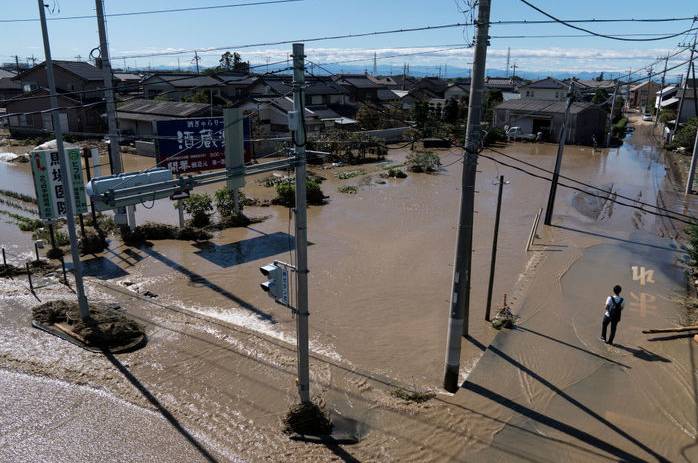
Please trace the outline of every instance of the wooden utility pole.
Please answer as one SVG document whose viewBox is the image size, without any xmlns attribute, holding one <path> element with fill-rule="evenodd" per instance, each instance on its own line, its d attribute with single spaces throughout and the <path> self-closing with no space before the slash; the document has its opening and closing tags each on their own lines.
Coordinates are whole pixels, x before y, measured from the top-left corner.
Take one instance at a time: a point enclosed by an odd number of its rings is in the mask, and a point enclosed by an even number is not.
<svg viewBox="0 0 698 463">
<path fill-rule="evenodd" d="M 458 230 L 449 316 L 444 386 L 448 392 L 456 392 L 458 387 L 461 347 L 461 335 L 467 335 L 471 276 L 475 183 L 478 152 L 481 145 L 481 123 L 488 38 L 491 0 L 480 0 L 478 7 L 477 29 L 467 125 L 465 138 L 466 142 L 464 163 L 462 175 L 461 200 L 459 215 Z"/>
<path fill-rule="evenodd" d="M 607 133 L 606 142 L 606 147 L 610 147 L 612 135 L 613 125 L 614 114 L 616 105 L 617 94 L 619 85 L 616 81 L 612 98 L 612 102 L 611 109 L 609 117 L 609 125 Z"/>
<path fill-rule="evenodd" d="M 694 37 L 693 46 L 692 44 L 690 57 L 688 67 L 685 78 L 682 84 L 681 93 L 675 122 L 671 132 L 669 141 L 673 141 L 674 136 L 679 124 L 680 118 L 683 111 L 683 106 L 686 92 L 688 88 L 688 81 L 691 75 L 691 71 L 693 64 L 694 57 L 696 45 L 696 37 L 698 37 L 698 32 Z"/>
</svg>

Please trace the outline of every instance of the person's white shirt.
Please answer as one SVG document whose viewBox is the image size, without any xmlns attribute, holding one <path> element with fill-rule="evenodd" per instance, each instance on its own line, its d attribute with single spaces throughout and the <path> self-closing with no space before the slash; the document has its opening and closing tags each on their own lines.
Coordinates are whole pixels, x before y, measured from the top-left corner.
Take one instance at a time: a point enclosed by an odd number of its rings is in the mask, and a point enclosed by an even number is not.
<svg viewBox="0 0 698 463">
<path fill-rule="evenodd" d="M 620 308 L 622 312 L 622 310 L 624 305 L 624 301 L 622 297 L 618 295 L 612 295 L 614 296 L 609 296 L 606 301 L 604 314 L 606 317 L 610 317 L 609 308 L 610 308 L 612 299 L 614 300 L 616 304 L 620 303 Z"/>
</svg>

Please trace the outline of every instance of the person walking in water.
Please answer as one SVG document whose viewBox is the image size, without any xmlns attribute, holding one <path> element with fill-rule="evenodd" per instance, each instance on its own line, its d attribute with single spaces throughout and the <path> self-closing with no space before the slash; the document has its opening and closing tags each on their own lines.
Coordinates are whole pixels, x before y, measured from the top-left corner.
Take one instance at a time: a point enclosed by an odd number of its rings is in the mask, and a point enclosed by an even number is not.
<svg viewBox="0 0 698 463">
<path fill-rule="evenodd" d="M 617 284 L 613 289 L 613 295 L 608 297 L 606 301 L 603 318 L 601 340 L 612 346 L 615 335 L 617 326 L 620 320 L 623 307 L 624 300 L 620 295 L 622 288 Z M 610 323 L 611 327 L 610 332 L 610 337 L 607 338 L 607 328 Z"/>
</svg>

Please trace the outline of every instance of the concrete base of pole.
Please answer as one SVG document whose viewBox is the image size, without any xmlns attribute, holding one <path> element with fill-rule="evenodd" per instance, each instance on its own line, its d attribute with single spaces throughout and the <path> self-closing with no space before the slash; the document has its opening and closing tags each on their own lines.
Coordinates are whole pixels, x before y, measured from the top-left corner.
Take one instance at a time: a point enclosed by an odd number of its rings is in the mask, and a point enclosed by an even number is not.
<svg viewBox="0 0 698 463">
<path fill-rule="evenodd" d="M 460 387 L 459 382 L 459 368 L 456 366 L 447 366 L 445 371 L 444 378 L 444 389 L 451 393 L 456 393 Z"/>
</svg>

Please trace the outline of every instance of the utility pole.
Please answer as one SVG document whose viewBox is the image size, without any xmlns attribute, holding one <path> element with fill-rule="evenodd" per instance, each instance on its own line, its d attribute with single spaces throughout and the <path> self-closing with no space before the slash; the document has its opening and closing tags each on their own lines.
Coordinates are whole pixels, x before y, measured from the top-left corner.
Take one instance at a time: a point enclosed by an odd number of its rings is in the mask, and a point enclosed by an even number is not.
<svg viewBox="0 0 698 463">
<path fill-rule="evenodd" d="M 631 85 L 630 83 L 632 71 L 633 70 L 629 69 L 628 74 L 628 79 L 626 89 L 626 104 L 628 109 L 630 109 L 630 89 Z"/>
<path fill-rule="evenodd" d="M 652 82 L 653 68 L 654 67 L 650 66 L 647 71 L 648 78 L 646 95 L 644 112 L 642 113 L 644 114 L 648 112 L 649 103 L 650 99 L 650 95 L 652 87 Z"/>
<path fill-rule="evenodd" d="M 668 53 L 665 60 L 664 70 L 662 74 L 660 93 L 658 102 L 656 106 L 654 126 L 655 128 L 659 119 L 660 111 L 663 99 L 663 92 L 665 85 L 665 81 L 668 63 L 669 55 Z"/>
<path fill-rule="evenodd" d="M 509 77 L 510 61 L 510 55 L 511 49 L 509 46 L 507 50 L 506 67 L 506 75 L 507 79 Z"/>
<path fill-rule="evenodd" d="M 480 0 L 478 7 L 477 29 L 467 125 L 465 139 L 466 143 L 464 157 L 458 231 L 450 307 L 444 380 L 444 388 L 451 393 L 458 391 L 461 346 L 461 335 L 467 335 L 468 324 L 471 272 L 475 186 L 478 151 L 481 145 L 481 130 L 482 104 L 484 85 L 490 16 L 490 0 Z"/>
<path fill-rule="evenodd" d="M 36 61 L 37 61 L 34 55 L 32 55 L 29 59 L 32 63 L 32 67 L 35 67 L 36 65 Z"/>
<path fill-rule="evenodd" d="M 516 70 L 518 66 L 515 62 L 512 66 L 513 72 L 512 74 L 512 78 L 513 80 L 516 76 Z"/>
<path fill-rule="evenodd" d="M 100 41 L 100 60 L 103 77 L 104 89 L 106 104 L 108 128 L 109 148 L 112 175 L 123 172 L 123 168 L 120 149 L 120 142 L 118 134 L 118 128 L 116 116 L 116 109 L 113 88 L 113 76 L 110 61 L 106 31 L 103 0 L 95 0 L 99 39 Z M 115 217 L 115 222 L 120 225 L 128 225 L 132 228 L 136 226 L 129 219 L 133 214 L 124 207 L 116 208 Z M 129 206 L 130 210 L 135 206 Z"/>
<path fill-rule="evenodd" d="M 698 37 L 698 33 L 694 37 L 693 46 L 691 47 L 691 51 L 688 68 L 686 74 L 685 78 L 682 84 L 682 89 L 681 98 L 680 98 L 675 122 L 670 135 L 670 141 L 672 141 L 677 130 L 683 109 L 683 106 L 686 92 L 688 88 L 688 81 L 691 75 L 691 71 L 693 64 L 694 55 L 696 46 L 696 37 Z"/>
<path fill-rule="evenodd" d="M 490 272 L 488 287 L 487 302 L 485 316 L 485 321 L 490 321 L 491 304 L 492 300 L 494 279 L 495 273 L 499 227 L 503 189 L 504 184 L 505 186 L 504 176 L 500 176 L 498 184 L 498 195 L 496 211 L 492 246 L 492 250 Z"/>
<path fill-rule="evenodd" d="M 373 63 L 373 75 L 376 76 L 377 76 L 378 72 L 377 67 L 377 52 L 374 52 Z"/>
<path fill-rule="evenodd" d="M 69 172 L 70 166 L 64 149 L 62 129 L 58 109 L 58 100 L 52 62 L 45 10 L 44 0 L 38 0 L 38 5 L 40 16 L 45 56 L 45 65 L 50 94 L 51 113 L 53 129 L 55 136 L 61 171 L 61 179 L 64 186 L 64 195 L 66 207 L 66 219 L 71 247 L 71 253 L 78 301 L 81 319 L 86 320 L 90 318 L 88 305 L 84 290 L 80 257 L 77 245 L 78 241 L 75 226 L 74 190 L 72 182 L 72 176 Z"/>
<path fill-rule="evenodd" d="M 293 136 L 295 152 L 295 222 L 296 260 L 297 292 L 297 311 L 296 315 L 297 333 L 298 389 L 302 403 L 310 403 L 309 367 L 308 298 L 307 232 L 306 175 L 306 162 L 305 143 L 306 139 L 304 111 L 305 70 L 304 65 L 304 43 L 293 43 L 293 66 L 294 80 L 293 84 L 294 100 L 294 110 L 296 114 L 297 126 Z"/>
<path fill-rule="evenodd" d="M 192 62 L 194 62 L 196 66 L 196 73 L 199 74 L 200 72 L 199 64 L 200 58 L 197 51 L 195 51 L 195 56 Z"/>
<path fill-rule="evenodd" d="M 16 70 L 18 74 L 21 72 L 20 69 L 19 61 L 19 57 L 18 55 L 14 55 L 16 67 Z"/>
<path fill-rule="evenodd" d="M 607 147 L 610 147 L 612 135 L 613 121 L 616 103 L 617 93 L 619 85 L 617 81 L 616 83 L 612 98 L 612 102 L 611 111 L 609 117 L 609 125 L 607 133 L 606 144 Z"/>
<path fill-rule="evenodd" d="M 561 167 L 562 158 L 567 135 L 567 128 L 570 110 L 573 102 L 574 102 L 574 81 L 571 81 L 569 91 L 563 123 L 561 130 L 557 154 L 553 178 L 551 183 L 546 213 L 544 221 L 545 225 L 550 226 L 554 209 L 554 206 Z"/>
</svg>

